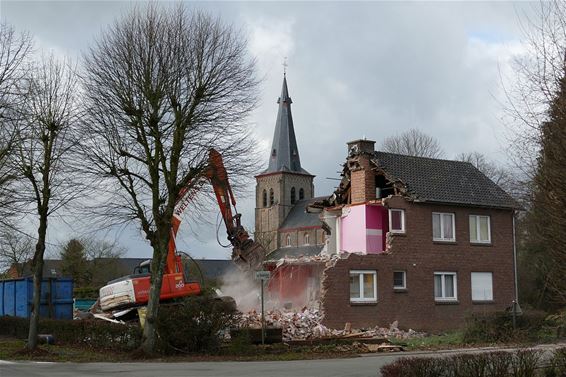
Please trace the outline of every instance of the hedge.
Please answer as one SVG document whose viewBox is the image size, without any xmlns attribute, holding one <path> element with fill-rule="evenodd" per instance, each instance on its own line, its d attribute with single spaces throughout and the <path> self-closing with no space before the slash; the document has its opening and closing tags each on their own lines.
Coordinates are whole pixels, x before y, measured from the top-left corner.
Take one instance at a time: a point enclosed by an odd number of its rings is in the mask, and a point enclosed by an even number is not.
<svg viewBox="0 0 566 377">
<path fill-rule="evenodd" d="M 39 334 L 50 334 L 54 336 L 56 342 L 85 345 L 94 348 L 121 351 L 128 351 L 136 348 L 140 345 L 142 333 L 140 327 L 136 325 L 127 325 L 117 324 L 101 320 L 66 320 L 40 319 L 39 326 Z M 10 336 L 20 338 L 27 338 L 29 327 L 29 319 L 9 316 L 0 317 L 0 335 Z"/>
</svg>

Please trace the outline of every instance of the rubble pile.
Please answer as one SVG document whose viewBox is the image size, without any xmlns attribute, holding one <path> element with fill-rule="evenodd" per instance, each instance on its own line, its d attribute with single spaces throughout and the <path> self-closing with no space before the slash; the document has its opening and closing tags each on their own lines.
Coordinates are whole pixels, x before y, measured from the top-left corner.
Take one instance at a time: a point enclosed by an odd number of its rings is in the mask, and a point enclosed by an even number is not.
<svg viewBox="0 0 566 377">
<path fill-rule="evenodd" d="M 284 341 L 299 340 L 306 340 L 324 338 L 368 338 L 405 339 L 419 337 L 423 337 L 427 334 L 412 330 L 404 331 L 399 329 L 396 321 L 388 328 L 350 329 L 346 325 L 346 329 L 342 330 L 331 329 L 321 324 L 322 320 L 322 313 L 316 309 L 303 308 L 301 311 L 279 310 L 270 310 L 265 312 L 265 321 L 267 327 L 277 327 L 282 328 Z M 242 314 L 238 321 L 237 326 L 241 328 L 261 328 L 261 313 L 254 310 Z"/>
</svg>

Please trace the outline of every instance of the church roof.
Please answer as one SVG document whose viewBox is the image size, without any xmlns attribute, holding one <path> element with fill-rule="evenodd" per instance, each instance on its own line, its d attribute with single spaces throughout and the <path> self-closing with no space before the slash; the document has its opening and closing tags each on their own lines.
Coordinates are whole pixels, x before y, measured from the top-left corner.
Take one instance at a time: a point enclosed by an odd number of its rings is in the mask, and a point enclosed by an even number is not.
<svg viewBox="0 0 566 377">
<path fill-rule="evenodd" d="M 289 95 L 287 85 L 286 76 L 284 76 L 281 94 L 277 102 L 279 106 L 274 134 L 272 146 L 270 152 L 269 165 L 267 169 L 260 174 L 266 174 L 278 172 L 292 172 L 302 174 L 310 174 L 301 167 L 300 159 L 295 134 L 291 110 L 291 105 L 292 101 Z"/>
<path fill-rule="evenodd" d="M 289 213 L 285 219 L 279 230 L 282 231 L 299 228 L 312 227 L 316 226 L 321 227 L 321 221 L 318 213 L 307 213 L 306 208 L 308 205 L 313 203 L 327 198 L 328 197 L 315 197 L 315 198 L 299 200 L 295 204 L 291 209 Z"/>
</svg>

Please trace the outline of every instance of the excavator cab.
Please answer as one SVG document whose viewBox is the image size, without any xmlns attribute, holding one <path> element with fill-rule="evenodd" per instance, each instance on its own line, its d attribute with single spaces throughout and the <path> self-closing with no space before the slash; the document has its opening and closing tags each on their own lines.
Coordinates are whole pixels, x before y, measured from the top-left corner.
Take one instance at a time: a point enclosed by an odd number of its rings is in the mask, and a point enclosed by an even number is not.
<svg viewBox="0 0 566 377">
<path fill-rule="evenodd" d="M 142 262 L 137 266 L 134 269 L 134 270 L 133 274 L 136 275 L 142 274 L 151 273 L 151 260 L 149 259 L 147 260 Z"/>
</svg>

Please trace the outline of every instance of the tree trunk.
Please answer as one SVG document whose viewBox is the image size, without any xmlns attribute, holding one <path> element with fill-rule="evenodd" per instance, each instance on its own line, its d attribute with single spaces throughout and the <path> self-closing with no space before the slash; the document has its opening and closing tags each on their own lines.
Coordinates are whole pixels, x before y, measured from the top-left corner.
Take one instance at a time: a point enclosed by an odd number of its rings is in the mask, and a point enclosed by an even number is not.
<svg viewBox="0 0 566 377">
<path fill-rule="evenodd" d="M 38 343 L 39 319 L 40 309 L 41 285 L 44 260 L 45 243 L 47 227 L 47 215 L 40 215 L 40 223 L 38 231 L 38 241 L 37 241 L 35 254 L 33 260 L 33 280 L 34 284 L 33 291 L 33 299 L 30 317 L 30 323 L 28 336 L 27 349 L 30 350 L 36 350 Z"/>
<path fill-rule="evenodd" d="M 151 280 L 151 284 L 148 303 L 146 311 L 146 316 L 143 333 L 143 338 L 141 348 L 145 354 L 150 355 L 155 352 L 156 340 L 156 321 L 158 313 L 160 297 L 160 293 L 162 285 L 162 280 L 167 254 L 167 242 L 164 240 L 158 240 L 157 246 L 158 250 L 154 250 L 154 258 L 152 262 Z"/>
</svg>

